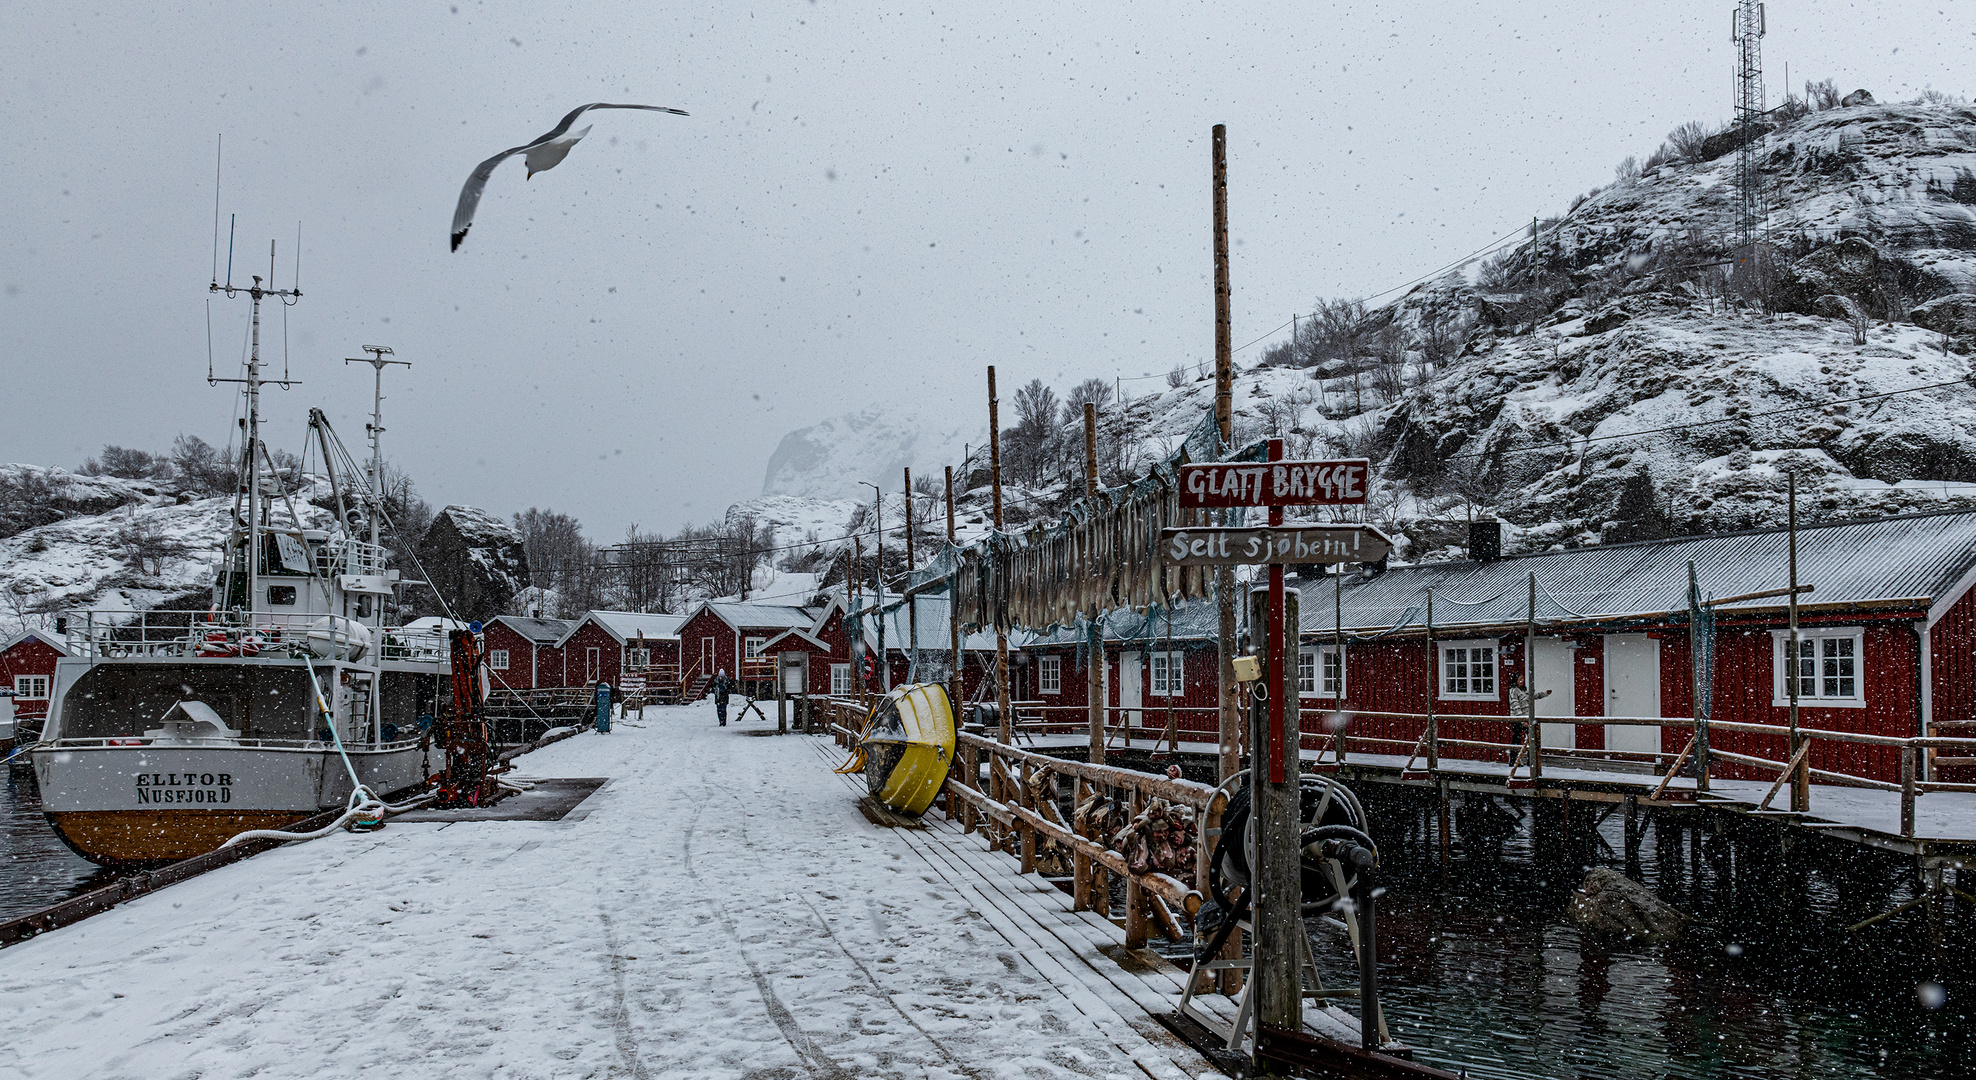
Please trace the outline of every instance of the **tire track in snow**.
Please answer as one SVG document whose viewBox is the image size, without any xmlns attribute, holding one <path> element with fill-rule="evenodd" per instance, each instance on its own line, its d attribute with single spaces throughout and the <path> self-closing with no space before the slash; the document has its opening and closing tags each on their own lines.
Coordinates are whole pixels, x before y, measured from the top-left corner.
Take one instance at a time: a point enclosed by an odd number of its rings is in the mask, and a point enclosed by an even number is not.
<svg viewBox="0 0 1976 1080">
<path fill-rule="evenodd" d="M 814 1074 L 827 1080 L 852 1080 L 851 1076 L 818 1048 L 774 990 L 772 984 L 750 955 L 734 924 L 723 907 L 711 898 L 704 902 L 734 944 L 736 952 L 750 972 L 766 1011 L 797 1058 Z M 682 864 L 695 885 L 705 884 L 692 863 L 692 842 L 697 822 L 706 805 L 705 798 L 696 801 L 694 811 L 682 831 Z"/>
<path fill-rule="evenodd" d="M 605 930 L 611 970 L 614 985 L 612 1013 L 610 1019 L 619 1056 L 637 1080 L 649 1080 L 649 1075 L 639 1059 L 636 1038 L 631 1028 L 626 988 L 624 960 L 615 926 L 606 908 L 601 904 L 601 895 L 599 914 Z"/>
</svg>

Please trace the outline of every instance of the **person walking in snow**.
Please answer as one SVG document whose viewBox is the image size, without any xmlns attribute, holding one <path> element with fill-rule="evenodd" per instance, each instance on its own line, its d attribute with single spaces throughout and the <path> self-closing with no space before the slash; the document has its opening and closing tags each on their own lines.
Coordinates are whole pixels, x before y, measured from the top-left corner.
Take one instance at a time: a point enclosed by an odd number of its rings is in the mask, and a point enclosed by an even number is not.
<svg viewBox="0 0 1976 1080">
<path fill-rule="evenodd" d="M 734 688 L 734 683 L 723 667 L 709 684 L 713 695 L 720 726 L 727 726 L 727 711 L 731 694 Z"/>
<path fill-rule="evenodd" d="M 1547 689 L 1534 695 L 1527 689 L 1523 676 L 1514 676 L 1509 692 L 1509 710 L 1512 717 L 1513 742 L 1519 746 L 1523 745 L 1528 730 L 1526 720 L 1534 715 L 1534 702 L 1550 695 L 1553 690 Z M 1510 760 L 1514 761 L 1516 752 L 1512 751 Z"/>
</svg>

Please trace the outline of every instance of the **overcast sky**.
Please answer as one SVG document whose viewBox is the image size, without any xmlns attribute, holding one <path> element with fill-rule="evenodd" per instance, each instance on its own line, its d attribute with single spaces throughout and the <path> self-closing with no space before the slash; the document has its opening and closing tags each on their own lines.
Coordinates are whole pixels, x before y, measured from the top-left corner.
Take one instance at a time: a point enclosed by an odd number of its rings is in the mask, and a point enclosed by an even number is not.
<svg viewBox="0 0 1976 1080">
<path fill-rule="evenodd" d="M 755 3 L 481 3 L 105 5 L 0 3 L 0 341 L 6 398 L 0 459 L 75 466 L 107 442 L 161 449 L 180 431 L 225 441 L 233 389 L 206 385 L 208 282 L 213 270 L 214 136 L 225 133 L 219 273 L 224 277 L 226 215 L 238 214 L 233 280 L 266 270 L 269 239 L 277 240 L 276 285 L 291 286 L 296 221 L 303 225 L 300 305 L 268 312 L 263 350 L 305 384 L 270 396 L 265 411 L 275 445 L 299 450 L 308 406 L 320 405 L 359 454 L 371 372 L 340 363 L 371 343 L 415 364 L 388 373 L 387 449 L 434 503 L 469 502 L 504 515 L 535 505 L 576 514 L 595 538 L 710 519 L 759 490 L 766 459 L 784 432 L 869 404 L 946 416 L 985 414 L 984 365 L 999 364 L 1003 385 L 1151 375 L 1212 355 L 1209 127 L 1229 125 L 1235 343 L 1242 346 L 1325 296 L 1378 294 L 1455 261 L 1610 178 L 1621 157 L 1648 154 L 1677 123 L 1730 114 L 1730 0 L 1323 3 Z M 1976 4 L 1771 0 L 1765 54 L 1773 103 L 1786 83 L 1827 76 L 1890 101 L 1933 88 L 1969 95 Z M 518 159 L 496 171 L 465 246 L 449 254 L 446 234 L 460 186 L 477 161 L 546 131 L 574 105 L 596 100 L 670 105 L 692 116 L 597 111 L 592 134 L 557 168 L 525 183 Z M 213 346 L 223 375 L 240 364 L 247 302 L 212 300 Z"/>
</svg>

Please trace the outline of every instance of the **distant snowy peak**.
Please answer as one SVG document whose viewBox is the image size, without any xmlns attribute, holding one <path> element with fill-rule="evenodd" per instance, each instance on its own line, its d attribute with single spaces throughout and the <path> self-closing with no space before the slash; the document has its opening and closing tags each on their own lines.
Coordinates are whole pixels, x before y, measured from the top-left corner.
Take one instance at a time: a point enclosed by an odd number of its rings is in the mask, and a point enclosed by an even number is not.
<svg viewBox="0 0 1976 1080">
<path fill-rule="evenodd" d="M 985 425 L 925 425 L 926 414 L 910 409 L 891 410 L 868 409 L 829 419 L 785 435 L 767 463 L 762 491 L 763 495 L 798 495 L 821 499 L 857 500 L 867 496 L 866 481 L 891 490 L 902 480 L 901 470 L 910 466 L 931 476 L 943 465 L 960 461 L 967 443 L 985 440 Z"/>
</svg>

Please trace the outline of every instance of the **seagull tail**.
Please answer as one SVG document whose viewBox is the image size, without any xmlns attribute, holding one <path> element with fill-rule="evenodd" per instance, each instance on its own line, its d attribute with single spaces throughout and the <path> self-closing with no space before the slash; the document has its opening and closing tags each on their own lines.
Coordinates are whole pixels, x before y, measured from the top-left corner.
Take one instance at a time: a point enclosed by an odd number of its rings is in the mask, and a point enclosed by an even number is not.
<svg viewBox="0 0 1976 1080">
<path fill-rule="evenodd" d="M 450 250 L 457 251 L 467 233 L 467 229 L 464 228 L 451 235 L 451 246 Z"/>
</svg>

